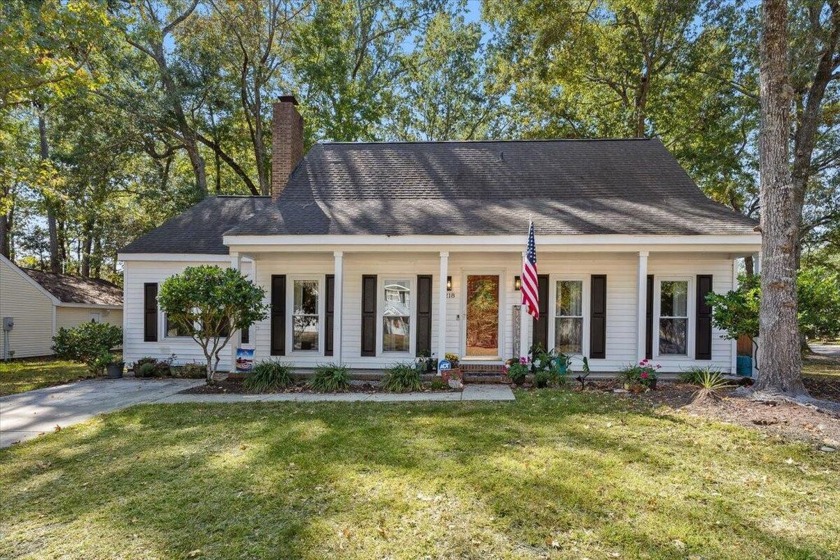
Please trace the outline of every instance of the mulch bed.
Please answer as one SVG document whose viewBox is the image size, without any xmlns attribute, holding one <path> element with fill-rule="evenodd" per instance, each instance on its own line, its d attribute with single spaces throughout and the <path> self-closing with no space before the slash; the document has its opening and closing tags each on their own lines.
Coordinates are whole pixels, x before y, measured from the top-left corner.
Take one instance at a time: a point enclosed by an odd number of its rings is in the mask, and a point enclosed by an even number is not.
<svg viewBox="0 0 840 560">
<path fill-rule="evenodd" d="M 182 394 L 256 394 L 289 393 L 304 393 L 317 394 L 303 381 L 298 381 L 291 386 L 284 389 L 273 390 L 262 393 L 255 393 L 246 389 L 242 379 L 225 379 L 223 380 L 218 380 L 212 385 L 202 385 L 181 391 Z M 350 393 L 366 393 L 368 394 L 385 392 L 376 385 L 366 382 L 360 384 L 356 383 L 352 383 L 348 391 Z M 460 389 L 444 388 L 446 389 L 433 390 L 425 385 L 422 392 L 436 393 L 447 392 L 460 392 Z"/>
</svg>

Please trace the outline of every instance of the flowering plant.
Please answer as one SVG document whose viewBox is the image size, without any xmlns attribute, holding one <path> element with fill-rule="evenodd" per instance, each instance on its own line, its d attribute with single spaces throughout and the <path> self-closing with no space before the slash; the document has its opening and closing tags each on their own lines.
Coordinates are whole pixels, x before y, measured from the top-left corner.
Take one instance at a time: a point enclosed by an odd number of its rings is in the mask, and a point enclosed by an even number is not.
<svg viewBox="0 0 840 560">
<path fill-rule="evenodd" d="M 530 368 L 529 360 L 526 356 L 521 358 L 508 360 L 505 366 L 506 375 L 517 385 L 521 385 L 525 380 Z"/>
<path fill-rule="evenodd" d="M 655 387 L 658 376 L 657 371 L 662 366 L 654 363 L 647 359 L 643 359 L 639 363 L 627 367 L 621 372 L 621 376 L 625 383 L 632 385 L 637 384 L 643 385 L 644 387 L 651 388 Z"/>
</svg>

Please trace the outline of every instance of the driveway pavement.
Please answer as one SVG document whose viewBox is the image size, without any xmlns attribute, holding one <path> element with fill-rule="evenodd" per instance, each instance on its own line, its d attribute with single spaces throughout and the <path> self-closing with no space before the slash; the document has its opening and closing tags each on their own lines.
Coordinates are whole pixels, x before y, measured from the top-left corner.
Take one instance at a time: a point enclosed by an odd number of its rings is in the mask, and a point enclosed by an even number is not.
<svg viewBox="0 0 840 560">
<path fill-rule="evenodd" d="M 812 351 L 818 354 L 825 355 L 836 359 L 840 359 L 840 345 L 831 345 L 811 344 L 810 346 Z"/>
<path fill-rule="evenodd" d="M 63 428 L 86 420 L 96 415 L 142 403 L 165 403 L 290 401 L 301 402 L 337 401 L 393 402 L 416 401 L 511 401 L 515 398 L 508 385 L 466 385 L 463 392 L 443 393 L 409 393 L 405 394 L 369 393 L 319 394 L 305 393 L 286 393 L 259 395 L 226 394 L 222 395 L 177 394 L 185 389 L 203 384 L 204 380 L 162 379 L 141 379 L 126 378 L 115 380 L 94 379 L 36 390 L 0 398 L 0 448 L 35 437 L 42 433 L 53 431 L 57 425 Z"/>
<path fill-rule="evenodd" d="M 137 404 L 155 402 L 188 388 L 202 384 L 204 380 L 166 379 L 140 379 L 124 378 L 115 380 L 95 379 L 40 389 L 18 394 L 0 397 L 0 448 L 34 437 L 45 432 L 53 431 L 57 425 L 63 428 L 86 420 L 96 415 Z"/>
</svg>

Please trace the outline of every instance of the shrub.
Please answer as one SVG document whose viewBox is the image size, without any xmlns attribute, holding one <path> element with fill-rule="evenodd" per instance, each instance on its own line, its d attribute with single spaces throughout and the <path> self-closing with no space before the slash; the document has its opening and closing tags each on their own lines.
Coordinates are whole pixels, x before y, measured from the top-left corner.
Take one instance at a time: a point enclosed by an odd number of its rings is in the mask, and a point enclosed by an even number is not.
<svg viewBox="0 0 840 560">
<path fill-rule="evenodd" d="M 544 388 L 548 386 L 551 380 L 551 373 L 544 370 L 540 370 L 535 373 L 534 381 L 536 388 Z"/>
<path fill-rule="evenodd" d="M 53 350 L 57 357 L 84 363 L 92 374 L 97 374 L 101 372 L 105 358 L 112 348 L 120 346 L 122 342 L 122 328 L 106 323 L 86 322 L 70 329 L 61 328 L 53 339 Z"/>
<path fill-rule="evenodd" d="M 439 377 L 434 377 L 430 383 L 430 389 L 436 391 L 445 390 L 443 389 L 448 389 L 448 384 L 444 383 L 443 379 Z"/>
<path fill-rule="evenodd" d="M 445 353 L 445 359 L 450 362 L 452 367 L 454 368 L 458 367 L 460 358 L 459 355 L 452 353 Z"/>
<path fill-rule="evenodd" d="M 145 378 L 152 377 L 163 377 L 172 375 L 171 366 L 171 360 L 160 360 L 150 357 L 145 357 L 136 361 L 133 367 L 135 377 Z"/>
<path fill-rule="evenodd" d="M 506 367 L 506 373 L 510 380 L 517 385 L 523 384 L 529 371 L 528 359 L 524 357 L 520 357 L 522 358 L 509 360 L 505 367 Z"/>
<path fill-rule="evenodd" d="M 344 366 L 336 364 L 317 365 L 314 376 L 310 383 L 310 387 L 317 392 L 344 392 L 349 389 L 350 383 L 348 369 Z"/>
<path fill-rule="evenodd" d="M 135 377 L 144 378 L 155 377 L 159 376 L 158 370 L 155 363 L 148 362 L 142 363 L 139 367 L 135 364 L 134 371 Z"/>
<path fill-rule="evenodd" d="M 396 364 L 387 371 L 382 381 L 382 386 L 386 391 L 395 392 L 402 392 L 419 391 L 421 388 L 420 371 L 411 365 L 407 364 Z"/>
<path fill-rule="evenodd" d="M 255 365 L 244 381 L 244 386 L 247 390 L 257 392 L 263 392 L 285 388 L 291 385 L 290 366 L 277 361 L 264 361 Z"/>
<path fill-rule="evenodd" d="M 181 378 L 192 379 L 206 379 L 206 366 L 196 363 L 188 363 L 174 369 L 172 372 L 173 376 Z"/>
</svg>

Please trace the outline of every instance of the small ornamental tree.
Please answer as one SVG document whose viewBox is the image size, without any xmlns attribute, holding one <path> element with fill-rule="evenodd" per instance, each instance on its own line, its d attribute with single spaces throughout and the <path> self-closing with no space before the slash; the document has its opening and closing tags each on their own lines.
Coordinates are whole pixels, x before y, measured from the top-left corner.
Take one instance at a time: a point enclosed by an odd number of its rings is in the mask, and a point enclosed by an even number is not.
<svg viewBox="0 0 840 560">
<path fill-rule="evenodd" d="M 267 307 L 263 302 L 265 291 L 250 281 L 237 270 L 215 266 L 187 267 L 181 274 L 175 275 L 164 281 L 159 290 L 158 299 L 161 310 L 166 313 L 169 321 L 185 331 L 201 346 L 206 360 L 207 382 L 211 384 L 220 360 L 220 353 L 237 330 L 243 330 L 267 316 Z"/>
</svg>

